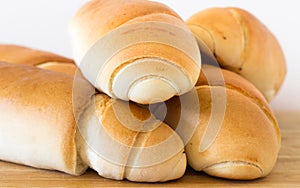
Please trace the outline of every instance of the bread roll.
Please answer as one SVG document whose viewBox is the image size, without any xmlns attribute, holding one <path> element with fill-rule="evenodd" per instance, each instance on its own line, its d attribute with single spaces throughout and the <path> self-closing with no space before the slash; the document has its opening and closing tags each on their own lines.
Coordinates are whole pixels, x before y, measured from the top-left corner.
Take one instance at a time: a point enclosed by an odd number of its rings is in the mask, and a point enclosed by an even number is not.
<svg viewBox="0 0 300 188">
<path fill-rule="evenodd" d="M 126 101 L 131 100 L 138 103 L 144 104 L 148 104 L 160 101 L 164 101 L 175 95 L 181 95 L 191 90 L 194 86 L 200 73 L 201 61 L 200 55 L 196 41 L 194 37 L 181 19 L 175 12 L 165 5 L 155 2 L 144 0 L 92 0 L 82 7 L 74 17 L 70 25 L 70 33 L 74 57 L 83 74 L 96 88 L 114 98 L 118 98 Z"/>
<path fill-rule="evenodd" d="M 4 45 L 0 45 L 0 61 L 18 64 L 21 64 L 35 66 L 43 69 L 52 70 L 58 72 L 62 72 L 70 75 L 74 75 L 76 73 L 77 69 L 76 65 L 74 64 L 73 60 L 64 57 L 48 52 L 33 49 L 26 47 L 15 45 L 8 45 L 2 44 Z"/>
<path fill-rule="evenodd" d="M 84 80 L 80 78 L 76 79 L 76 89 L 77 93 L 73 94 L 73 77 L 65 74 L 36 68 L 31 66 L 6 63 L 0 62 L 0 134 L 0 160 L 17 163 L 39 168 L 57 170 L 74 175 L 81 175 L 88 167 L 77 154 L 75 139 L 76 127 L 75 115 L 78 115 L 88 103 L 90 99 L 90 95 L 95 89 Z M 73 104 L 76 100 L 76 108 L 73 109 Z"/>
<path fill-rule="evenodd" d="M 166 181 L 180 178 L 184 174 L 186 167 L 186 157 L 184 153 L 184 146 L 181 139 L 170 127 L 154 118 L 148 110 L 131 103 L 114 100 L 103 94 L 99 94 L 92 97 L 95 89 L 80 77 L 74 77 L 66 74 L 40 69 L 30 66 L 4 63 L 0 62 L 0 122 L 0 160 L 27 165 L 38 168 L 62 171 L 74 175 L 79 175 L 85 172 L 88 166 L 94 169 L 103 177 L 119 180 L 126 179 L 133 181 L 146 182 Z"/>
<path fill-rule="evenodd" d="M 203 65 L 202 72 L 195 89 L 198 98 L 190 99 L 190 105 L 183 107 L 180 103 L 181 98 L 174 98 L 166 102 L 168 110 L 165 122 L 174 128 L 183 139 L 186 144 L 185 151 L 187 155 L 189 165 L 197 171 L 203 171 L 213 176 L 231 179 L 246 180 L 259 178 L 268 175 L 274 166 L 276 161 L 280 146 L 280 131 L 274 115 L 270 107 L 262 95 L 251 83 L 234 73 L 211 66 L 207 65 Z M 193 121 L 188 117 L 194 114 L 198 115 L 198 121 Z M 200 107 L 200 111 L 192 110 L 197 103 Z M 189 116 L 182 114 L 185 109 L 189 111 Z"/>
<path fill-rule="evenodd" d="M 211 8 L 197 13 L 187 20 L 187 24 L 198 40 L 202 41 L 208 46 L 215 56 L 222 67 L 235 72 L 239 74 L 251 82 L 261 91 L 268 101 L 270 101 L 275 97 L 283 82 L 286 74 L 286 65 L 284 55 L 280 45 L 275 37 L 264 24 L 260 22 L 255 16 L 244 10 L 237 8 Z"/>
<path fill-rule="evenodd" d="M 100 175 L 104 177 L 118 180 L 127 179 L 131 181 L 144 182 L 162 182 L 179 178 L 183 176 L 186 168 L 186 157 L 184 151 L 184 146 L 181 139 L 172 129 L 162 122 L 155 119 L 148 110 L 138 106 L 135 104 L 113 99 L 103 94 L 97 94 L 91 101 L 88 107 L 81 116 L 78 124 L 79 134 L 77 134 L 76 141 L 80 155 L 86 164 L 97 171 Z"/>
</svg>

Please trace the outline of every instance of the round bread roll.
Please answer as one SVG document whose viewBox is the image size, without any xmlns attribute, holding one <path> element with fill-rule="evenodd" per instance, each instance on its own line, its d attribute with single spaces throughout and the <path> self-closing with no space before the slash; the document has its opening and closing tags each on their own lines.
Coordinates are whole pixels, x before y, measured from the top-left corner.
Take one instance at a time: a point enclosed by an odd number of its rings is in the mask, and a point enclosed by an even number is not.
<svg viewBox="0 0 300 188">
<path fill-rule="evenodd" d="M 239 74 L 254 84 L 262 93 L 270 102 L 275 96 L 283 83 L 286 73 L 286 65 L 284 55 L 280 45 L 274 35 L 270 32 L 268 28 L 255 17 L 247 11 L 237 8 L 211 8 L 197 13 L 187 20 L 187 24 L 197 39 L 205 43 L 213 53 L 223 69 L 224 68 L 230 70 Z"/>
<path fill-rule="evenodd" d="M 144 0 L 92 0 L 85 5 L 77 12 L 70 25 L 70 33 L 74 57 L 76 62 L 83 74 L 96 88 L 114 98 L 122 99 L 126 101 L 130 100 L 142 104 L 150 104 L 159 101 L 164 101 L 175 95 L 181 95 L 191 90 L 194 86 L 199 76 L 201 65 L 201 59 L 199 50 L 195 38 L 182 20 L 175 12 L 165 5 L 155 2 Z"/>
<path fill-rule="evenodd" d="M 168 110 L 165 122 L 174 128 L 183 139 L 186 144 L 185 149 L 187 156 L 189 165 L 194 169 L 198 171 L 203 171 L 210 175 L 227 179 L 248 180 L 263 177 L 269 174 L 274 166 L 279 152 L 281 139 L 279 127 L 270 107 L 265 99 L 262 95 L 251 83 L 234 73 L 211 66 L 207 65 L 203 65 L 202 72 L 195 89 L 197 93 L 198 97 L 192 104 L 199 104 L 200 108 L 198 112 L 199 121 L 195 123 L 180 113 L 184 110 L 180 102 L 180 98 L 174 98 L 166 102 Z M 190 111 L 189 115 L 197 112 L 192 110 L 193 105 L 184 107 Z M 180 124 L 180 129 L 177 128 Z"/>
<path fill-rule="evenodd" d="M 76 125 L 75 116 L 79 115 L 85 106 L 87 106 L 94 89 L 87 81 L 80 78 L 76 78 L 77 93 L 73 93 L 74 77 L 65 74 L 41 69 L 31 66 L 0 62 L 0 154 L 0 160 L 7 161 L 44 169 L 57 170 L 74 175 L 79 175 L 85 172 L 88 167 L 77 154 L 75 139 Z M 76 101 L 76 109 L 73 108 L 74 101 Z"/>
<path fill-rule="evenodd" d="M 37 50 L 26 47 L 15 45 L 10 45 L 2 44 L 4 45 L 0 45 L 0 61 L 18 64 L 21 64 L 35 66 L 43 69 L 52 70 L 52 71 L 65 73 L 70 75 L 74 75 L 76 73 L 77 69 L 76 65 L 74 64 L 73 60 L 57 55 L 52 53 L 39 50 Z"/>
<path fill-rule="evenodd" d="M 119 180 L 127 179 L 131 181 L 142 182 L 162 182 L 177 179 L 183 176 L 186 168 L 186 156 L 184 152 L 184 146 L 182 141 L 178 135 L 168 126 L 160 121 L 156 120 L 147 109 L 140 107 L 135 104 L 113 99 L 103 94 L 99 94 L 94 96 L 89 105 L 85 110 L 80 117 L 78 125 L 78 132 L 76 141 L 81 158 L 92 168 L 96 170 L 101 176 L 108 178 Z"/>
</svg>

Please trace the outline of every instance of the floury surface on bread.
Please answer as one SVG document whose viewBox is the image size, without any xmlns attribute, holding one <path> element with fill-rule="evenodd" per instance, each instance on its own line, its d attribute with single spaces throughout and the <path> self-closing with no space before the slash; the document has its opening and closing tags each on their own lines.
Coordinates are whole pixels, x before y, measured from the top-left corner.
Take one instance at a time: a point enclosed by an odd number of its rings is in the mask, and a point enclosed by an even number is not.
<svg viewBox="0 0 300 188">
<path fill-rule="evenodd" d="M 284 55 L 280 45 L 277 39 L 265 25 L 252 14 L 239 8 L 211 8 L 199 12 L 195 14 L 187 20 L 187 24 L 197 39 L 202 42 L 205 43 L 217 59 L 221 67 L 237 73 L 253 83 L 262 93 L 268 101 L 271 101 L 276 95 L 283 83 L 286 73 L 286 65 Z"/>
<path fill-rule="evenodd" d="M 157 2 L 142 0 L 113 0 L 109 1 L 101 0 L 92 0 L 83 6 L 77 13 L 72 20 L 70 26 L 70 33 L 74 57 L 77 64 L 85 77 L 99 90 L 107 94 L 111 97 L 143 104 L 150 104 L 160 101 L 164 101 L 174 96 L 183 94 L 191 90 L 194 86 L 199 75 L 201 67 L 201 59 L 196 40 L 181 18 L 172 10 L 167 6 Z"/>
<path fill-rule="evenodd" d="M 193 106 L 182 106 L 179 98 L 174 98 L 166 102 L 167 109 L 168 109 L 165 122 L 174 128 L 186 144 L 185 149 L 189 165 L 196 170 L 205 172 L 210 175 L 230 179 L 246 180 L 259 178 L 268 175 L 274 166 L 279 152 L 281 139 L 278 125 L 274 115 L 270 107 L 260 92 L 248 81 L 236 74 L 219 68 L 208 65 L 203 65 L 202 72 L 195 89 L 198 97 L 190 104 L 199 104 L 201 110 L 197 111 L 191 110 Z M 190 119 L 193 113 L 198 113 L 199 122 L 191 122 Z M 181 115 L 184 110 L 189 110 L 189 115 Z M 185 126 L 178 127 L 183 121 Z M 193 129 L 192 133 L 189 129 Z"/>
</svg>

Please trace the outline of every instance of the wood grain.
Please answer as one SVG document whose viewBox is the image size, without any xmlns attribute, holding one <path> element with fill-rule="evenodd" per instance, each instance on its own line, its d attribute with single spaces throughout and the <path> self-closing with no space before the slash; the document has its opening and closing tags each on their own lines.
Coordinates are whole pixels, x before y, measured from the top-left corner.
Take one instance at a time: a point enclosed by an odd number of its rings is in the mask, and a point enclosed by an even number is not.
<svg viewBox="0 0 300 188">
<path fill-rule="evenodd" d="M 265 178 L 260 179 L 253 181 L 234 181 L 215 178 L 209 176 L 201 172 L 196 172 L 189 168 L 188 168 L 184 177 L 179 180 L 165 183 L 157 183 L 153 184 L 145 183 L 134 183 L 126 181 L 117 181 L 105 179 L 98 176 L 96 172 L 90 170 L 82 176 L 78 177 L 70 176 L 63 173 L 36 169 L 28 167 L 0 161 L 0 187 L 182 187 L 186 186 L 193 187 L 269 187 L 300 187 L 300 112 L 277 112 L 276 114 L 281 128 L 282 138 L 282 146 L 277 163 L 271 174 Z"/>
</svg>

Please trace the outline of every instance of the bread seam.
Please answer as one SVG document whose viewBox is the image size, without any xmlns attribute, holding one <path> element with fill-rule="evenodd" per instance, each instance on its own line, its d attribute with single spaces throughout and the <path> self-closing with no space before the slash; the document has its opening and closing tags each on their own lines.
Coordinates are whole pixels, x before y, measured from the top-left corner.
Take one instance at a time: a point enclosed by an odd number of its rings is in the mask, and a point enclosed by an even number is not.
<svg viewBox="0 0 300 188">
<path fill-rule="evenodd" d="M 278 143 L 280 147 L 281 142 L 280 137 L 280 130 L 278 124 L 276 120 L 272 115 L 265 107 L 265 106 L 261 101 L 260 99 L 254 96 L 250 95 L 247 91 L 229 84 L 226 84 L 226 88 L 234 90 L 239 92 L 245 96 L 246 96 L 252 100 L 256 105 L 258 105 L 268 118 L 273 124 L 273 128 L 275 129 L 278 142 Z"/>
<path fill-rule="evenodd" d="M 43 60 L 34 64 L 27 64 L 35 66 L 50 61 L 47 59 L 50 59 L 52 61 L 69 63 L 73 63 L 74 65 L 74 61 L 73 60 L 68 58 L 68 57 L 61 56 L 61 55 L 46 51 L 28 47 L 11 44 L 3 44 L 1 45 L 0 46 L 0 52 L 4 50 L 2 49 L 7 49 L 3 52 L 10 50 L 8 51 L 13 51 L 17 53 L 21 53 L 21 56 L 25 54 L 28 54 L 29 59 L 25 57 L 26 60 L 29 60 L 33 58 L 31 57 L 36 57 L 33 59 Z M 11 63 L 24 64 L 22 63 L 16 63 L 21 60 L 17 60 L 17 62 L 9 61 L 4 61 L 6 62 Z M 8 57 L 10 60 L 11 55 L 9 55 Z"/>
<path fill-rule="evenodd" d="M 180 150 L 176 155 L 172 156 L 169 160 L 171 160 L 178 155 L 180 155 L 179 159 L 178 159 L 176 164 L 175 164 L 173 169 L 177 169 L 176 168 L 180 163 L 181 159 L 182 161 L 182 156 L 185 155 L 186 155 L 184 148 L 183 150 Z M 166 174 L 166 177 L 165 175 L 164 179 L 168 179 L 169 175 L 170 174 Z M 165 162 L 167 162 L 166 160 Z"/>
<path fill-rule="evenodd" d="M 61 63 L 72 64 L 74 63 L 64 61 L 52 60 L 50 61 L 43 61 L 36 64 L 34 66 L 38 67 L 38 66 L 48 63 Z"/>
<path fill-rule="evenodd" d="M 258 165 L 250 162 L 249 162 L 237 160 L 238 161 L 222 161 L 215 164 L 212 164 L 207 166 L 202 169 L 203 171 L 211 169 L 216 169 L 222 167 L 230 166 L 234 166 L 245 165 L 252 166 L 260 170 L 262 176 L 264 173 L 263 169 Z"/>
<path fill-rule="evenodd" d="M 126 173 L 127 165 L 131 155 L 132 149 L 134 146 L 137 140 L 137 138 L 140 132 L 136 133 L 133 139 L 130 147 L 130 151 L 128 152 L 128 156 L 126 156 L 126 161 L 123 165 L 122 163 L 123 166 L 121 166 L 122 168 L 122 180 L 126 178 L 127 180 L 127 177 L 125 177 Z M 103 115 L 107 109 L 109 107 L 113 105 L 116 101 L 113 101 L 113 99 L 106 98 L 105 101 L 104 107 L 102 112 L 100 113 Z M 97 116 L 100 117 L 102 116 Z"/>
<path fill-rule="evenodd" d="M 187 24 L 188 26 L 192 26 L 200 28 L 206 31 L 208 34 L 211 40 L 213 45 L 213 49 L 211 49 L 212 52 L 215 58 L 218 59 L 216 52 L 216 43 L 214 38 L 210 31 L 210 30 L 207 29 L 199 25 L 191 24 Z M 197 38 L 196 36 L 197 40 L 199 40 L 198 38 Z M 202 40 L 200 38 L 201 42 Z M 195 34 L 194 35 L 195 37 Z"/>
<path fill-rule="evenodd" d="M 225 84 L 225 86 L 217 85 L 219 86 L 214 86 L 206 85 L 196 86 L 196 89 L 201 88 L 221 87 L 225 87 L 227 89 L 233 90 L 238 92 L 243 95 L 251 99 L 252 102 L 256 104 L 256 105 L 260 107 L 260 108 L 268 118 L 273 124 L 273 128 L 274 128 L 276 133 L 278 144 L 279 145 L 278 152 L 279 152 L 280 147 L 281 143 L 280 134 L 280 130 L 277 122 L 275 118 L 273 118 L 272 114 L 265 108 L 262 102 L 260 102 L 260 99 L 256 97 L 251 95 L 246 91 L 240 88 L 234 86 L 230 84 Z"/>
<path fill-rule="evenodd" d="M 230 9 L 226 9 L 230 14 L 233 18 L 238 24 L 240 27 L 242 34 L 242 38 L 243 48 L 241 56 L 242 58 L 242 64 L 239 66 L 237 71 L 239 72 L 243 70 L 244 65 L 246 62 L 246 55 L 248 40 L 247 33 L 244 25 L 240 16 L 236 10 L 231 8 Z"/>
<path fill-rule="evenodd" d="M 113 90 L 113 82 L 115 78 L 115 77 L 118 73 L 120 71 L 125 67 L 130 64 L 140 59 L 142 59 L 142 56 L 141 58 L 137 58 L 130 61 L 125 62 L 120 65 L 114 69 L 110 77 L 109 78 L 109 93 L 112 95 L 114 95 Z"/>
<path fill-rule="evenodd" d="M 93 96 L 97 94 L 93 94 L 91 97 L 90 95 L 90 99 L 88 103 L 87 102 L 83 108 L 82 106 L 82 111 L 81 109 L 78 115 L 78 119 L 75 118 L 77 117 L 74 117 L 75 121 L 75 129 L 74 142 L 76 153 L 76 164 L 77 164 L 75 168 L 75 172 L 79 171 L 78 170 L 77 166 L 85 166 L 83 165 L 87 166 L 88 169 L 89 167 L 86 163 L 82 158 L 79 151 L 79 147 L 76 141 L 77 134 L 81 134 L 78 127 L 78 123 L 80 122 L 81 118 L 88 108 L 91 102 L 92 102 L 94 98 L 95 97 Z M 75 114 L 74 111 L 73 114 Z M 90 145 L 89 147 L 91 148 Z"/>
<path fill-rule="evenodd" d="M 127 24 L 132 21 L 139 18 L 146 16 L 149 16 L 157 14 L 162 14 L 171 16 L 175 18 L 179 19 L 179 20 L 184 22 L 184 20 L 178 16 L 175 16 L 171 14 L 164 12 L 156 12 L 148 14 L 147 14 L 135 17 L 124 22 L 117 26 L 113 29 L 108 32 L 108 33 L 113 30 L 123 26 L 123 25 Z"/>
<path fill-rule="evenodd" d="M 138 139 L 141 135 L 141 132 L 138 132 L 135 137 L 132 145 L 130 149 L 129 155 L 128 155 L 126 163 L 124 169 L 123 173 L 122 171 L 123 175 L 123 179 L 126 178 L 127 180 L 127 173 L 126 173 L 128 165 L 129 160 L 132 153 L 133 148 L 134 148 L 137 143 L 137 140 L 140 140 Z M 151 135 L 151 132 L 150 134 L 148 133 L 149 134 L 144 134 L 145 136 L 143 137 L 143 141 L 142 145 L 140 145 L 138 154 L 140 154 L 142 151 L 144 147 L 142 147 L 146 144 L 147 140 Z M 134 161 L 136 161 L 136 157 L 140 156 L 139 155 L 135 155 L 134 157 Z M 135 168 L 137 167 L 133 167 L 131 168 Z M 124 177 L 125 174 L 126 177 Z"/>
<path fill-rule="evenodd" d="M 110 77 L 109 82 L 109 92 L 113 95 L 114 95 L 113 90 L 113 82 L 115 78 L 115 77 L 119 72 L 120 71 L 125 67 L 130 64 L 135 62 L 141 59 L 147 58 L 147 56 L 142 56 L 144 57 L 139 57 L 123 63 L 117 67 L 115 68 Z M 187 73 L 184 68 L 186 67 L 181 67 L 171 61 L 167 60 L 168 59 L 163 59 L 159 57 L 150 57 L 154 59 L 160 60 L 170 65 L 174 66 L 179 70 L 188 78 L 191 80 L 192 80 L 190 75 L 188 74 Z M 172 84 L 172 87 L 176 88 L 177 92 L 182 92 L 178 89 L 180 88 L 174 87 Z M 180 51 L 182 51 L 177 48 L 174 48 Z M 187 57 L 190 59 L 190 58 L 188 55 Z M 143 77 L 145 77 L 144 75 Z"/>
<path fill-rule="evenodd" d="M 150 16 L 158 14 L 162 15 L 171 16 L 175 18 L 179 19 L 179 20 L 184 22 L 184 20 L 182 20 L 182 18 L 175 16 L 174 15 L 163 12 L 160 13 L 156 12 L 157 13 L 146 14 L 141 16 L 135 17 L 125 22 L 119 26 L 118 27 L 122 26 L 124 24 L 129 24 L 127 23 L 143 17 Z M 166 23 L 168 22 L 164 22 L 162 23 Z"/>
</svg>

